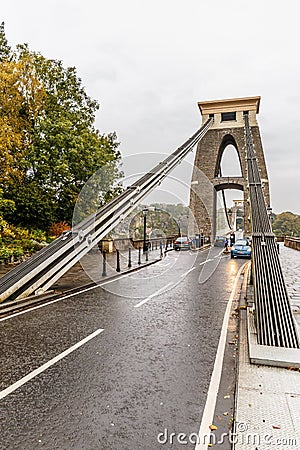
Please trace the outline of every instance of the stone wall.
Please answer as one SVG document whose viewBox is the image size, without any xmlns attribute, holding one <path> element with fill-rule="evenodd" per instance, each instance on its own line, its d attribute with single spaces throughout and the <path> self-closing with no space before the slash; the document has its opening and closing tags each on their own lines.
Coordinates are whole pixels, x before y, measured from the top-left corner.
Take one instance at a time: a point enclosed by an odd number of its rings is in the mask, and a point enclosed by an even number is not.
<svg viewBox="0 0 300 450">
<path fill-rule="evenodd" d="M 298 238 L 289 237 L 285 237 L 284 241 L 284 245 L 287 247 L 300 251 L 300 239 Z"/>
</svg>

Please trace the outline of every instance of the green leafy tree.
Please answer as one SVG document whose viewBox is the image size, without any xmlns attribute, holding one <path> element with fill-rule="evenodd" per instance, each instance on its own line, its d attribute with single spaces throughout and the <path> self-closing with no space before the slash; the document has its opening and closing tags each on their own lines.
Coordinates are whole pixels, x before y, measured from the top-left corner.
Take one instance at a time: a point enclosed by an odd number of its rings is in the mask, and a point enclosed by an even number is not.
<svg viewBox="0 0 300 450">
<path fill-rule="evenodd" d="M 291 212 L 283 212 L 279 214 L 278 214 L 275 219 L 273 223 L 273 230 L 276 236 L 300 236 L 300 215 L 295 214 Z"/>
<path fill-rule="evenodd" d="M 113 184 L 120 174 L 117 165 L 120 155 L 115 133 L 104 135 L 95 129 L 94 123 L 99 104 L 88 96 L 74 67 L 64 68 L 61 61 L 47 59 L 38 53 L 30 51 L 27 45 L 18 46 L 13 53 L 6 42 L 3 23 L 0 32 L 0 87 L 6 83 L 6 89 L 1 90 L 4 109 L 0 107 L 0 129 L 4 130 L 6 125 L 7 131 L 2 138 L 0 133 L 0 145 L 5 156 L 0 159 L 1 173 L 0 182 L 5 198 L 13 200 L 15 204 L 14 214 L 5 213 L 5 218 L 11 222 L 25 226 L 46 229 L 54 222 L 66 221 L 71 224 L 73 209 L 79 193 L 88 179 L 100 168 L 107 166 L 106 177 L 109 186 L 99 204 L 109 200 L 120 191 L 120 187 Z M 7 139 L 11 135 L 13 139 Z"/>
<path fill-rule="evenodd" d="M 0 26 L 0 62 L 2 62 L 9 59 L 11 55 L 11 49 L 6 38 L 5 31 L 5 25 L 3 21 Z"/>
</svg>

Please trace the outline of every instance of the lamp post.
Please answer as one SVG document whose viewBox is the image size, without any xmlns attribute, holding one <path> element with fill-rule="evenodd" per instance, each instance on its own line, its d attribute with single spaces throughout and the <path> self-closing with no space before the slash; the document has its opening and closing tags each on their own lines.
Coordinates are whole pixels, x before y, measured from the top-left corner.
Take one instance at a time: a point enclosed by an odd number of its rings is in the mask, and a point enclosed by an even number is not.
<svg viewBox="0 0 300 450">
<path fill-rule="evenodd" d="M 143 253 L 146 253 L 148 249 L 148 247 L 146 243 L 146 222 L 147 212 L 149 211 L 148 208 L 145 208 L 142 210 L 143 214 Z"/>
<path fill-rule="evenodd" d="M 177 221 L 178 228 L 178 232 L 180 238 L 181 236 L 181 220 L 182 216 L 181 215 L 178 217 L 178 223 Z"/>
</svg>

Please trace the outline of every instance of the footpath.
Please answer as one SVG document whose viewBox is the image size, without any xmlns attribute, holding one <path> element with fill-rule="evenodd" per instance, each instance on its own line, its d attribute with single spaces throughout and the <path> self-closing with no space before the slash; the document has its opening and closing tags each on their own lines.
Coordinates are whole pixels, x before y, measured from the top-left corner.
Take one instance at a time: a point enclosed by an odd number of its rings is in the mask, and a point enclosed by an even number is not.
<svg viewBox="0 0 300 450">
<path fill-rule="evenodd" d="M 234 450 L 300 450 L 300 370 L 292 367 L 284 368 L 252 364 L 251 365 L 249 359 L 247 325 L 247 313 L 243 304 L 245 301 L 242 294 L 241 298 L 240 313 L 239 348 L 238 376 L 234 433 L 232 438 Z M 280 257 L 293 312 L 300 331 L 300 252 L 286 247 L 280 244 Z"/>
</svg>

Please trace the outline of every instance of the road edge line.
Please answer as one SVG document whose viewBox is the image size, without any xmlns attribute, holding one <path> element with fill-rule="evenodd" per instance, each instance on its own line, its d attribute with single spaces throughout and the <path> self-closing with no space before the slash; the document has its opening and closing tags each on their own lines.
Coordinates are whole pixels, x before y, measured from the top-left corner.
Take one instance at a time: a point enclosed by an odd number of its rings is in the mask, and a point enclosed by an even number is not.
<svg viewBox="0 0 300 450">
<path fill-rule="evenodd" d="M 197 438 L 197 442 L 194 450 L 207 450 L 209 442 L 205 443 L 205 438 L 210 435 L 210 430 L 209 426 L 211 425 L 213 420 L 217 396 L 219 389 L 220 382 L 222 371 L 224 354 L 227 334 L 228 322 L 232 304 L 232 302 L 236 294 L 238 283 L 246 263 L 241 266 L 238 272 L 235 279 L 230 297 L 228 301 L 224 316 L 214 366 L 207 395 L 206 401 L 202 416 L 200 427 Z"/>
</svg>

